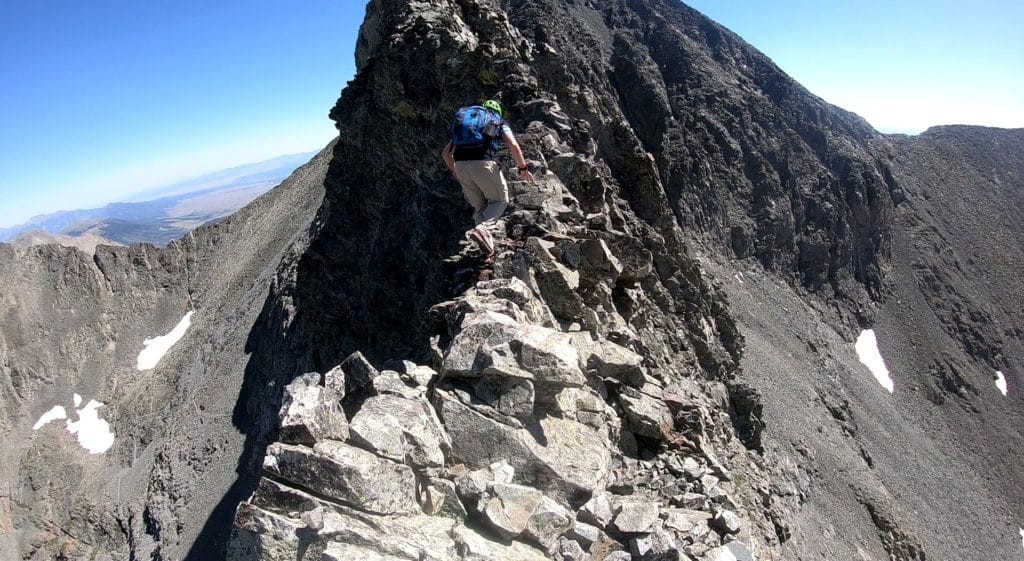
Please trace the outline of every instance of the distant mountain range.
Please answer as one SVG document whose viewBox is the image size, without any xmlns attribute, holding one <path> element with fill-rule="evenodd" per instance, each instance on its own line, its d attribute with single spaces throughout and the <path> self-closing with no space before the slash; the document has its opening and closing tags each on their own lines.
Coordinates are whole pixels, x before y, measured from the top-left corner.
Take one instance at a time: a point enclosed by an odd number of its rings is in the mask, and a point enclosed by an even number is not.
<svg viewBox="0 0 1024 561">
<path fill-rule="evenodd" d="M 111 203 L 101 208 L 61 211 L 33 217 L 24 224 L 0 229 L 0 242 L 11 242 L 23 233 L 38 231 L 51 235 L 80 236 L 96 236 L 124 244 L 146 242 L 162 245 L 203 224 L 222 219 L 277 185 L 299 166 L 309 161 L 316 152 L 282 156 L 264 161 L 223 170 L 185 181 L 144 191 L 133 197 L 133 201 Z"/>
</svg>

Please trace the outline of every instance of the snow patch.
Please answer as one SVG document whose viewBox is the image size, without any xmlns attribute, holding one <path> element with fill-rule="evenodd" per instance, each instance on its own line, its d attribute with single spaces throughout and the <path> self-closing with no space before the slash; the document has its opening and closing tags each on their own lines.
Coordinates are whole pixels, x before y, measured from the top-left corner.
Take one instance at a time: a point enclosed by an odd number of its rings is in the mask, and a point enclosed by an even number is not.
<svg viewBox="0 0 1024 561">
<path fill-rule="evenodd" d="M 996 371 L 995 383 L 1002 395 L 1006 396 L 1008 392 L 1007 382 L 1004 375 L 1001 371 Z"/>
<path fill-rule="evenodd" d="M 79 420 L 74 422 L 68 419 L 66 426 L 68 431 L 78 435 L 78 443 L 92 454 L 100 454 L 108 450 L 114 442 L 114 436 L 107 421 L 99 418 L 97 409 L 104 404 L 91 399 L 84 408 L 77 410 Z"/>
<path fill-rule="evenodd" d="M 856 342 L 855 347 L 859 357 L 860 362 L 867 366 L 879 383 L 891 393 L 894 391 L 894 384 L 889 372 L 879 351 L 875 334 L 873 330 L 869 329 L 861 332 Z"/>
<path fill-rule="evenodd" d="M 141 371 L 154 368 L 170 348 L 181 339 L 191 324 L 191 318 L 194 310 L 187 312 L 180 322 L 168 334 L 144 340 L 144 348 L 139 354 L 137 360 L 137 369 Z"/>
<path fill-rule="evenodd" d="M 79 444 L 91 453 L 96 454 L 104 453 L 112 446 L 115 436 L 111 430 L 108 422 L 99 418 L 97 409 L 105 405 L 92 399 L 83 408 L 77 409 L 83 400 L 79 394 L 74 394 L 73 399 L 75 406 L 74 410 L 78 417 L 77 421 L 70 420 L 65 408 L 59 405 L 54 407 L 40 417 L 33 427 L 33 430 L 37 430 L 53 420 L 66 420 L 66 429 L 73 434 L 77 434 Z"/>
<path fill-rule="evenodd" d="M 33 430 L 37 430 L 51 421 L 66 419 L 67 415 L 65 408 L 59 405 L 52 408 L 52 409 L 42 415 L 33 427 Z"/>
</svg>

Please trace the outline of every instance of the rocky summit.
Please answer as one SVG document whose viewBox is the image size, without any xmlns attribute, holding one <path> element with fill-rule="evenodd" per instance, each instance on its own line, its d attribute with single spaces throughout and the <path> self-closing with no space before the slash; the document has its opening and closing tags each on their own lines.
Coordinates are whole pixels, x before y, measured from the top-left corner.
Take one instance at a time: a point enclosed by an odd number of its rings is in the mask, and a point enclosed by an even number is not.
<svg viewBox="0 0 1024 561">
<path fill-rule="evenodd" d="M 940 126 L 915 137 L 879 134 L 860 118 L 815 97 L 740 38 L 679 2 L 664 0 L 371 0 L 356 48 L 357 73 L 331 111 L 339 137 L 285 182 L 223 222 L 199 229 L 166 247 L 98 245 L 93 253 L 56 245 L 0 246 L 0 473 L 0 558 L 15 560 L 689 560 L 988 560 L 1020 557 L 1024 506 L 1024 377 L 1024 173 L 1024 131 Z M 510 182 L 511 205 L 490 227 L 498 248 L 490 261 L 463 235 L 472 225 L 469 207 L 439 158 L 454 110 L 488 97 L 500 100 L 537 179 Z"/>
</svg>

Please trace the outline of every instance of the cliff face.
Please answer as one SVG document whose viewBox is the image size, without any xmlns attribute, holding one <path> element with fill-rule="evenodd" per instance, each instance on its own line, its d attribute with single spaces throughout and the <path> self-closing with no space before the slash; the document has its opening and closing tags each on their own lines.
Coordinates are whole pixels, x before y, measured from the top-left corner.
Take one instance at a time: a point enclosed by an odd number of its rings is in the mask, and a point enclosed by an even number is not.
<svg viewBox="0 0 1024 561">
<path fill-rule="evenodd" d="M 6 443 L 2 468 L 17 490 L 0 499 L 6 539 L 22 557 L 206 559 L 213 550 L 235 558 L 538 559 L 985 559 L 1018 556 L 1017 524 L 1024 519 L 1021 468 L 1020 320 L 1021 140 L 1019 132 L 942 127 L 916 138 L 882 137 L 859 118 L 811 95 L 738 37 L 683 5 L 655 0 L 433 0 L 371 0 L 356 51 L 358 73 L 331 111 L 340 138 L 293 178 L 234 217 L 166 248 L 100 248 L 93 259 L 71 250 L 1 248 L 6 315 L 2 335 Z M 540 169 L 536 184 L 512 182 L 513 203 L 495 228 L 501 251 L 487 268 L 464 240 L 471 213 L 439 158 L 449 120 L 459 105 L 499 98 L 529 159 Z M 104 456 L 85 456 L 53 425 L 33 432 L 30 424 L 73 391 L 104 401 L 118 439 Z M 133 359 L 144 337 L 165 333 L 193 307 L 193 326 L 154 371 L 136 374 Z M 876 382 L 852 349 L 860 328 L 874 327 L 896 386 L 891 395 Z M 998 369 L 1011 391 L 1002 397 L 991 379 Z M 73 390 L 60 386 L 61 371 L 75 371 Z"/>
</svg>

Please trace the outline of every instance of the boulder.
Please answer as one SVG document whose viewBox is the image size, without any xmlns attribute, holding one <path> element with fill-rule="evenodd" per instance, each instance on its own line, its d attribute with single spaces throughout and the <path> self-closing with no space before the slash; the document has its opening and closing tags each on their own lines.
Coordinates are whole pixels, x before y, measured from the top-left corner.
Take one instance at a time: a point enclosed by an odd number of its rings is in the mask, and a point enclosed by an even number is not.
<svg viewBox="0 0 1024 561">
<path fill-rule="evenodd" d="M 672 416 L 664 402 L 647 394 L 628 387 L 623 387 L 618 399 L 625 412 L 625 421 L 624 428 L 636 434 L 647 437 L 659 439 L 663 438 L 662 427 L 672 427 Z"/>
<path fill-rule="evenodd" d="M 520 485 L 501 483 L 493 483 L 487 491 L 487 498 L 481 500 L 482 513 L 490 524 L 502 538 L 507 539 L 515 538 L 526 529 L 533 513 L 541 503 L 543 494 L 536 489 Z"/>
<path fill-rule="evenodd" d="M 373 379 L 379 375 L 378 371 L 365 357 L 361 352 L 357 351 L 350 355 L 339 365 L 344 373 L 345 389 L 346 394 L 361 390 L 372 386 Z"/>
<path fill-rule="evenodd" d="M 226 559 L 230 561 L 290 561 L 295 559 L 295 553 L 299 548 L 299 533 L 305 527 L 302 522 L 279 514 L 267 511 L 248 502 L 242 502 L 236 509 L 231 539 L 226 554 Z"/>
<path fill-rule="evenodd" d="M 631 534 L 647 532 L 659 519 L 660 510 L 657 504 L 650 501 L 622 501 L 619 505 L 612 524 L 620 533 Z"/>
<path fill-rule="evenodd" d="M 476 365 L 478 354 L 481 348 L 492 348 L 516 338 L 519 324 L 512 318 L 506 315 L 490 311 L 467 314 L 463 319 L 462 327 L 454 337 L 444 354 L 441 375 L 445 377 L 479 377 L 482 369 Z"/>
<path fill-rule="evenodd" d="M 277 477 L 307 488 L 338 501 L 372 513 L 387 514 L 417 512 L 419 508 L 415 495 L 416 482 L 414 472 L 407 466 L 384 459 L 372 453 L 347 444 L 335 441 L 321 441 L 311 448 L 280 443 L 273 443 L 268 447 L 263 466 L 265 471 Z"/>
<path fill-rule="evenodd" d="M 285 387 L 280 410 L 280 442 L 311 445 L 321 439 L 345 440 L 349 437 L 348 424 L 340 405 L 340 398 L 334 389 L 320 385 L 321 377 L 319 373 L 311 372 L 298 377 Z"/>
<path fill-rule="evenodd" d="M 416 467 L 443 467 L 445 459 L 445 452 L 451 449 L 448 436 L 431 406 L 424 399 L 409 399 L 390 394 L 383 394 L 368 398 L 352 419 L 350 426 L 351 442 L 383 457 L 400 462 L 407 462 Z"/>
<path fill-rule="evenodd" d="M 636 388 L 642 388 L 647 381 L 642 367 L 643 357 L 629 349 L 601 337 L 595 338 L 588 333 L 579 333 L 574 335 L 573 341 L 579 351 L 580 357 L 586 369 L 600 377 L 616 379 Z"/>
<path fill-rule="evenodd" d="M 549 561 L 548 556 L 543 553 L 521 542 L 513 541 L 507 545 L 486 539 L 475 531 L 463 525 L 455 527 L 451 532 L 456 545 L 456 552 L 460 561 Z M 453 556 L 448 559 L 454 559 L 457 557 Z"/>
<path fill-rule="evenodd" d="M 415 399 L 425 394 L 425 387 L 417 385 L 415 386 L 410 386 L 406 383 L 398 372 L 390 370 L 383 370 L 372 382 L 374 393 L 378 395 L 385 394 L 389 394 L 403 397 L 407 399 Z"/>
<path fill-rule="evenodd" d="M 729 510 L 723 510 L 717 514 L 711 522 L 711 526 L 724 534 L 736 534 L 741 530 L 742 524 L 740 519 L 737 514 Z"/>
<path fill-rule="evenodd" d="M 547 496 L 542 496 L 540 504 L 535 508 L 528 521 L 525 536 L 550 551 L 559 541 L 559 537 L 569 529 L 573 522 L 572 513 L 558 502 Z"/>
<path fill-rule="evenodd" d="M 456 436 L 452 440 L 452 461 L 465 464 L 472 469 L 481 469 L 499 459 L 507 462 L 515 469 L 517 483 L 529 485 L 571 503 L 569 499 L 602 486 L 610 470 L 611 460 L 611 445 L 605 433 L 574 421 L 550 417 L 542 418 L 529 428 L 517 428 L 488 417 L 462 403 L 449 392 L 438 390 L 435 394 L 435 404 L 449 433 Z"/>
<path fill-rule="evenodd" d="M 664 523 L 665 527 L 687 535 L 697 526 L 707 526 L 713 517 L 711 513 L 704 511 L 688 509 L 673 509 L 665 509 L 662 514 L 664 518 Z"/>
<path fill-rule="evenodd" d="M 592 497 L 582 506 L 577 514 L 577 519 L 586 523 L 591 524 L 599 528 L 604 529 L 610 525 L 615 515 L 610 494 L 606 492 L 599 492 Z"/>
</svg>

